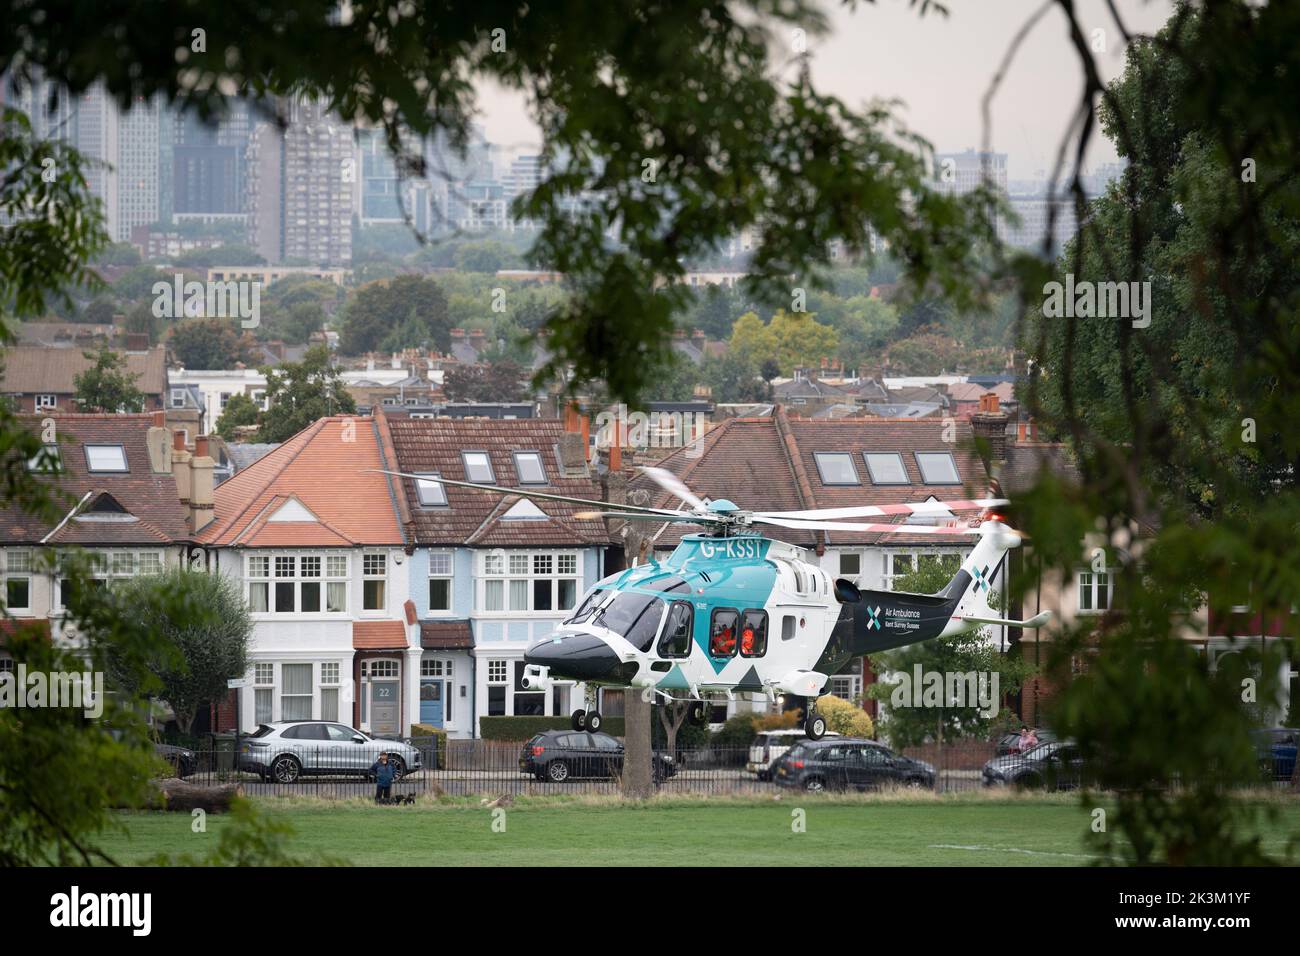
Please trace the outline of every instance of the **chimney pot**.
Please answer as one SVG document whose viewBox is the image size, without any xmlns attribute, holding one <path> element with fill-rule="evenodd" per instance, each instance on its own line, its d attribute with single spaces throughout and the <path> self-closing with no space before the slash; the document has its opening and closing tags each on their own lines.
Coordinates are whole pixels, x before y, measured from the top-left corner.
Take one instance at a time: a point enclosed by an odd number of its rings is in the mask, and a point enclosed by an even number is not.
<svg viewBox="0 0 1300 956">
<path fill-rule="evenodd" d="M 185 451 L 185 438 L 184 433 L 180 431 L 173 432 L 173 449 L 176 451 Z"/>
<path fill-rule="evenodd" d="M 196 437 L 195 448 L 195 453 L 196 457 L 207 457 L 209 454 L 209 438 L 205 436 Z"/>
<path fill-rule="evenodd" d="M 165 427 L 165 411 L 160 410 L 152 412 L 152 421 L 153 427 Z"/>
</svg>

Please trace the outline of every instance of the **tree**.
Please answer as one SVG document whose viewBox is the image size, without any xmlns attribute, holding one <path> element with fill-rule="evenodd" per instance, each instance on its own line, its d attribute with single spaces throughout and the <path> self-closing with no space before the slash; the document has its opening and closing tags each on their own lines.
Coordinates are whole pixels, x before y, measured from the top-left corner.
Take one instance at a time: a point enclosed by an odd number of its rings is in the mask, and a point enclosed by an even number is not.
<svg viewBox="0 0 1300 956">
<path fill-rule="evenodd" d="M 240 428 L 258 424 L 261 416 L 261 409 L 248 395 L 240 393 L 231 396 L 228 400 L 215 428 L 216 433 L 228 441 L 238 440 Z"/>
<path fill-rule="evenodd" d="M 267 390 L 268 410 L 262 414 L 256 441 L 269 443 L 283 442 L 322 417 L 356 412 L 355 401 L 342 382 L 326 347 L 316 346 L 309 349 L 300 363 L 287 363 L 267 371 Z"/>
<path fill-rule="evenodd" d="M 156 345 L 163 329 L 163 320 L 154 314 L 151 302 L 139 302 L 133 306 L 127 314 L 125 321 L 125 328 L 127 332 L 144 334 L 148 336 L 150 346 Z"/>
<path fill-rule="evenodd" d="M 392 16 L 377 9 L 340 19 L 331 0 L 289 0 L 274 7 L 234 0 L 204 15 L 208 36 L 240 37 L 238 60 L 227 60 L 225 43 L 191 50 L 192 14 L 141 0 L 128 0 L 103 18 L 79 18 L 61 2 L 39 9 L 9 0 L 0 61 L 39 70 L 78 94 L 97 81 L 122 105 L 160 95 L 211 115 L 233 91 L 320 96 L 343 116 L 382 127 L 389 144 L 413 143 L 399 161 L 423 169 L 419 143 L 438 133 L 460 148 L 470 142 L 475 89 L 492 82 L 526 94 L 541 128 L 543 165 L 538 187 L 517 200 L 517 214 L 540 223 L 528 260 L 566 274 L 573 295 L 549 322 L 550 375 L 564 371 L 573 388 L 600 379 L 621 400 L 636 402 L 652 375 L 690 290 L 680 282 L 688 262 L 706 257 L 744 229 L 752 228 L 756 243 L 748 264 L 756 286 L 789 295 L 790 277 L 828 264 L 834 239 L 853 251 L 884 243 L 907 258 L 909 280 L 963 299 L 978 294 L 978 241 L 994 236 L 986 195 L 947 196 L 932 190 L 922 141 L 904 127 L 888 105 L 858 111 L 815 87 L 809 70 L 785 71 L 777 37 L 797 28 L 814 41 L 830 28 L 826 13 L 810 0 L 780 4 L 751 0 L 726 8 L 710 0 L 686 0 L 653 17 L 635 0 L 565 0 L 561 6 L 417 7 Z M 483 24 L 493 16 L 510 25 L 511 43 L 482 56 Z M 181 55 L 161 58 L 156 42 L 127 27 L 145 21 Z M 644 159 L 657 159 L 655 182 L 644 181 Z M 383 339 L 377 334 L 348 345 L 363 351 Z M 125 32 L 107 56 L 102 38 Z M 575 211 L 574 196 L 598 196 Z M 939 5 L 917 2 L 923 16 Z"/>
<path fill-rule="evenodd" d="M 787 313 L 781 308 L 766 326 L 753 311 L 741 316 L 733 326 L 729 349 L 739 357 L 756 365 L 769 358 L 773 359 L 779 364 L 782 374 L 791 375 L 796 367 L 820 364 L 821 359 L 835 354 L 838 347 L 838 336 L 834 329 L 819 323 L 810 313 Z"/>
<path fill-rule="evenodd" d="M 523 264 L 517 255 L 502 243 L 491 241 L 464 243 L 455 250 L 453 260 L 456 268 L 466 271 L 493 274 L 500 270 L 510 268 L 517 268 Z"/>
<path fill-rule="evenodd" d="M 448 402 L 519 402 L 528 394 L 523 383 L 526 377 L 523 368 L 516 363 L 503 360 L 492 364 L 478 365 L 459 364 L 448 367 L 444 379 L 443 390 Z"/>
<path fill-rule="evenodd" d="M 92 324 L 111 325 L 117 309 L 116 303 L 110 298 L 106 296 L 100 296 L 88 303 L 80 316 L 80 320 L 85 323 Z"/>
<path fill-rule="evenodd" d="M 127 411 L 138 412 L 144 408 L 144 396 L 134 385 L 138 376 L 126 371 L 126 358 L 104 344 L 97 353 L 83 353 L 84 357 L 94 363 L 92 367 L 74 377 L 75 400 L 83 411 L 99 411 L 112 412 Z"/>
<path fill-rule="evenodd" d="M 186 320 L 174 327 L 168 339 L 168 344 L 175 357 L 186 369 L 230 369 L 240 362 L 247 362 L 249 358 L 248 350 L 232 320 L 217 318 Z"/>
<path fill-rule="evenodd" d="M 879 702 L 882 712 L 881 725 L 896 749 L 933 740 L 939 743 L 961 737 L 986 738 L 994 727 L 1000 726 L 1008 719 L 1003 710 L 1003 697 L 1015 694 L 1034 670 L 1018 653 L 1004 653 L 991 643 L 985 630 L 949 637 L 940 637 L 894 650 L 868 656 L 871 664 L 883 678 L 868 688 L 868 694 Z M 896 590 L 927 594 L 939 593 L 948 583 L 954 569 L 934 560 L 896 578 Z M 941 675 L 940 692 L 936 700 L 921 695 L 921 706 L 915 706 L 919 695 L 898 693 L 897 682 L 889 680 L 890 673 L 899 675 L 910 691 L 919 667 L 921 675 Z M 977 699 L 950 700 L 945 696 L 947 675 L 977 675 L 974 689 L 966 682 L 963 691 L 975 690 Z M 994 713 L 981 708 L 979 675 L 983 675 L 986 695 L 996 686 L 999 697 L 991 702 Z M 991 606 L 999 603 L 995 595 L 990 600 Z"/>
<path fill-rule="evenodd" d="M 347 355 L 360 355 L 381 348 L 390 349 L 424 345 L 446 352 L 450 347 L 450 326 L 446 296 L 436 281 L 419 275 L 402 275 L 391 279 L 371 283 L 358 289 L 346 306 L 340 341 L 340 350 Z"/>
<path fill-rule="evenodd" d="M 872 360 L 882 351 L 899 324 L 897 309 L 879 298 L 868 296 L 854 296 L 843 300 L 843 307 L 837 318 L 827 320 L 839 335 L 838 357 L 848 369 L 854 369 L 862 363 Z M 819 318 L 825 314 L 818 312 Z"/>
<path fill-rule="evenodd" d="M 248 666 L 247 652 L 253 625 L 240 587 L 223 574 L 174 568 L 160 575 L 133 578 L 119 585 L 119 599 L 125 607 L 141 607 L 140 623 L 147 627 L 167 652 L 158 654 L 147 669 L 158 679 L 152 694 L 170 704 L 182 733 L 189 734 L 200 705 L 225 698 L 229 679 L 243 676 Z M 145 695 L 137 666 L 109 651 L 110 673 L 116 686 L 137 699 Z M 164 606 L 150 601 L 150 595 L 161 587 L 174 598 Z M 193 607 L 205 608 L 204 615 L 194 615 Z"/>
<path fill-rule="evenodd" d="M 313 333 L 322 331 L 326 324 L 325 312 L 318 302 L 299 302 L 290 308 L 287 316 L 274 327 L 277 334 L 288 344 L 301 344 L 307 342 Z"/>
<path fill-rule="evenodd" d="M 707 356 L 702 360 L 698 374 L 699 381 L 710 388 L 713 401 L 723 403 L 744 403 L 769 401 L 771 397 L 770 385 L 760 375 L 760 371 L 749 359 L 730 351 L 722 356 Z M 779 374 L 779 369 L 773 375 Z"/>
</svg>

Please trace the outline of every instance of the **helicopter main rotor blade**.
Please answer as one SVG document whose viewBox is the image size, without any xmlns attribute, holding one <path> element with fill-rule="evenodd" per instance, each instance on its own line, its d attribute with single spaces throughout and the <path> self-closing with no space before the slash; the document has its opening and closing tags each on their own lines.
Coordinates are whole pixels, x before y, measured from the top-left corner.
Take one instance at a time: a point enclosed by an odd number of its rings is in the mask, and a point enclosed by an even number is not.
<svg viewBox="0 0 1300 956">
<path fill-rule="evenodd" d="M 855 523 L 777 518 L 769 516 L 755 515 L 751 520 L 756 524 L 766 524 L 798 530 L 833 530 L 862 531 L 878 533 L 898 533 L 934 535 L 976 536 L 980 533 L 978 529 L 964 526 L 891 524 L 887 523 Z"/>
<path fill-rule="evenodd" d="M 550 500 L 591 506 L 605 510 L 634 511 L 644 515 L 658 517 L 661 521 L 671 517 L 681 516 L 682 512 L 588 499 L 543 492 L 449 479 L 439 476 L 415 474 L 381 469 L 365 469 L 369 471 L 420 481 L 425 481 L 477 490 L 545 500 Z"/>
<path fill-rule="evenodd" d="M 572 517 L 578 520 L 593 520 L 603 518 L 617 518 L 627 520 L 639 520 L 661 522 L 693 523 L 703 525 L 713 525 L 725 523 L 725 519 L 705 514 L 695 514 L 687 512 L 676 512 L 652 515 L 636 512 L 599 511 L 577 512 Z"/>
<path fill-rule="evenodd" d="M 697 496 L 674 474 L 666 469 L 655 466 L 642 466 L 639 470 L 666 491 L 680 499 L 693 509 L 701 511 L 705 510 L 707 506 L 704 501 Z"/>
<path fill-rule="evenodd" d="M 988 509 L 1009 504 L 1008 499 L 996 498 L 908 503 L 874 506 L 861 506 L 793 511 L 769 512 L 754 512 L 754 516 L 814 520 L 895 515 L 940 515 L 955 511 Z"/>
</svg>

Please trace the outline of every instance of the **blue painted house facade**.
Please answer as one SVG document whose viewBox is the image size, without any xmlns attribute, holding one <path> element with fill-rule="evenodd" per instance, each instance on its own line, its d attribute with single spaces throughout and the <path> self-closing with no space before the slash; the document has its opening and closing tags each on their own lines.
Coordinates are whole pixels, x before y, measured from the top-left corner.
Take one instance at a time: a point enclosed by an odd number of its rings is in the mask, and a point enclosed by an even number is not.
<svg viewBox="0 0 1300 956">
<path fill-rule="evenodd" d="M 484 492 L 438 483 L 440 477 L 588 499 L 601 499 L 601 486 L 588 466 L 581 434 L 565 431 L 560 420 L 419 419 L 379 414 L 381 429 L 391 443 L 399 470 L 420 477 L 401 479 L 404 511 L 414 549 L 409 562 L 409 589 L 421 637 L 419 721 L 444 729 L 454 738 L 478 737 L 482 716 L 565 716 L 582 705 L 583 687 L 557 687 L 547 692 L 529 691 L 522 686 L 524 652 L 563 621 L 602 574 L 611 539 L 602 521 L 574 517 L 582 506 Z"/>
</svg>

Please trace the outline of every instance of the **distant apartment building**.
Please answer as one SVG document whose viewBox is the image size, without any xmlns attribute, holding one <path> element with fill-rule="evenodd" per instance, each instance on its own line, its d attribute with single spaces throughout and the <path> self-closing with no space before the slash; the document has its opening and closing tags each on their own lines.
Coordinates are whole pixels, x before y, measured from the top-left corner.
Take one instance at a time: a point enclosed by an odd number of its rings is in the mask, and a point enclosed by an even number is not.
<svg viewBox="0 0 1300 956">
<path fill-rule="evenodd" d="M 271 263 L 299 260 L 314 265 L 339 265 L 351 262 L 351 236 L 354 201 L 353 185 L 357 174 L 353 130 L 316 100 L 292 100 L 287 107 L 287 126 L 283 131 L 270 124 L 259 124 L 251 135 L 247 158 L 250 243 Z"/>
<path fill-rule="evenodd" d="M 1044 240 L 1050 234 L 1050 255 L 1057 255 L 1078 230 L 1078 220 L 1073 197 L 1067 195 L 1055 197 L 1050 200 L 1044 195 L 1012 195 L 1009 201 L 1018 222 L 1003 219 L 999 220 L 999 237 L 1008 245 L 1016 248 L 1031 249 L 1041 248 Z"/>
<path fill-rule="evenodd" d="M 151 225 L 159 220 L 159 139 L 162 108 L 160 100 L 137 97 L 129 111 L 121 115 L 119 125 L 118 152 L 118 216 L 113 238 L 119 242 L 129 242 L 134 227 Z"/>
<path fill-rule="evenodd" d="M 1003 193 L 1007 192 L 1007 154 L 968 149 L 959 153 L 936 153 L 935 158 L 935 177 L 938 191 L 962 195 L 971 192 L 983 182 L 987 181 L 990 185 Z"/>
</svg>

